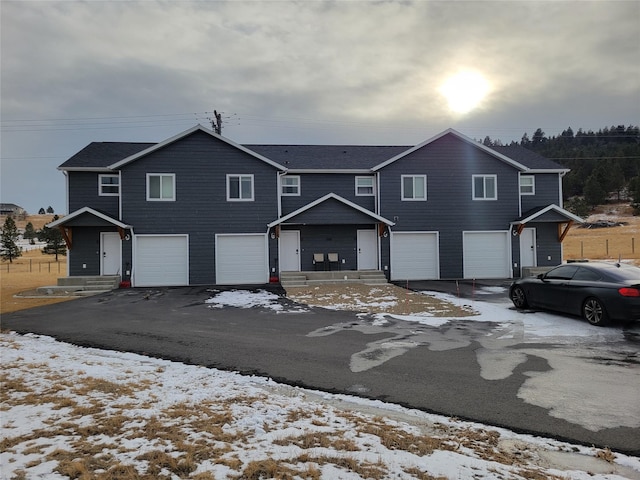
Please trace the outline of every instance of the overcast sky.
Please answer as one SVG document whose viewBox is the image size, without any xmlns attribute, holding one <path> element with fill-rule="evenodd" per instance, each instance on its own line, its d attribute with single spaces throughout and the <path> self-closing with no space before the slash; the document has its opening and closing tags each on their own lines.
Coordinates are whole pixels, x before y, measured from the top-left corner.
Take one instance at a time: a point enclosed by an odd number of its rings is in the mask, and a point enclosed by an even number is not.
<svg viewBox="0 0 640 480">
<path fill-rule="evenodd" d="M 557 2 L 421 1 L 414 2 L 332 1 L 193 2 L 185 1 L 42 2 L 0 1 L 1 29 L 1 202 L 17 203 L 33 213 L 50 205 L 59 213 L 66 213 L 64 178 L 56 167 L 92 141 L 161 141 L 199 123 L 206 124 L 214 108 L 224 113 L 223 135 L 238 143 L 310 143 L 414 145 L 451 126 L 470 137 L 516 140 L 540 127 L 551 137 L 568 127 L 598 130 L 603 126 L 640 124 L 640 1 Z M 465 113 L 454 111 L 443 93 L 446 81 L 460 72 L 483 79 L 476 107 Z M 463 85 L 461 96 L 478 86 Z"/>
</svg>

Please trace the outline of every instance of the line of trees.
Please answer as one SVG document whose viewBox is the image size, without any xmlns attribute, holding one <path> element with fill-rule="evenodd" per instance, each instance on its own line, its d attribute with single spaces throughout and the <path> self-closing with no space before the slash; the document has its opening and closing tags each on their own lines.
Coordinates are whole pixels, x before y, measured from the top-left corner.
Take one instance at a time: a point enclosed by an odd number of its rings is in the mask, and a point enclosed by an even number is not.
<svg viewBox="0 0 640 480">
<path fill-rule="evenodd" d="M 43 254 L 55 255 L 55 260 L 57 263 L 59 255 L 66 255 L 66 246 L 62 234 L 58 228 L 49 228 L 45 226 L 40 230 L 36 231 L 30 221 L 25 227 L 23 238 L 32 241 L 36 238 L 45 244 L 42 250 Z M 14 221 L 11 216 L 7 216 L 2 228 L 0 236 L 0 258 L 11 263 L 17 258 L 22 256 L 22 249 L 18 244 L 20 234 Z M 56 214 L 51 221 L 54 221 L 59 218 Z"/>
<path fill-rule="evenodd" d="M 540 127 L 530 136 L 525 132 L 520 142 L 511 143 L 534 151 L 570 169 L 563 182 L 563 191 L 567 206 L 588 210 L 594 206 L 602 204 L 611 199 L 620 201 L 629 200 L 640 215 L 640 127 L 619 125 L 602 128 L 596 131 L 579 129 L 575 133 L 571 127 L 554 136 L 548 136 Z M 482 141 L 486 146 L 503 145 L 499 140 L 494 141 L 487 137 Z"/>
</svg>

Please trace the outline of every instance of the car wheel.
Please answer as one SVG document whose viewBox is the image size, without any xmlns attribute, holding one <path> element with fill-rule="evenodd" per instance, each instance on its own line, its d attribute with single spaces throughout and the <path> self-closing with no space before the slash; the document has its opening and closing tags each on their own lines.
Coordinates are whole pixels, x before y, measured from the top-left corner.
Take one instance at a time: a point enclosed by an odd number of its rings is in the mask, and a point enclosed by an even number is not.
<svg viewBox="0 0 640 480">
<path fill-rule="evenodd" d="M 591 298 L 586 299 L 584 303 L 582 308 L 582 312 L 584 319 L 588 321 L 591 325 L 601 326 L 606 324 L 608 319 L 606 311 L 601 301 L 594 297 L 589 297 Z"/>
<path fill-rule="evenodd" d="M 515 286 L 511 292 L 511 299 L 515 307 L 519 309 L 527 308 L 528 304 L 525 293 L 523 288 L 519 286 Z"/>
</svg>

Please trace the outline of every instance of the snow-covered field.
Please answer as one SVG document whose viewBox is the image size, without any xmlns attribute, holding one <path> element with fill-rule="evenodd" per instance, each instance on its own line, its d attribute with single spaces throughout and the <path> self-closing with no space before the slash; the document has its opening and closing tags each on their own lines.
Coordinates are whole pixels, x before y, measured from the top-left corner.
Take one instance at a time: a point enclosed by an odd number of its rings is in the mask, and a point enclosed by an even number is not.
<svg viewBox="0 0 640 480">
<path fill-rule="evenodd" d="M 640 459 L 605 450 L 574 445 L 407 409 L 391 404 L 285 386 L 264 378 L 251 377 L 121 352 L 82 348 L 35 335 L 20 336 L 7 333 L 0 335 L 0 351 L 3 356 L 0 467 L 2 479 L 61 479 L 65 478 L 142 479 L 306 478 L 353 479 L 363 478 L 530 479 L 640 479 Z M 492 341 L 526 334 L 535 343 L 553 336 L 554 342 L 566 336 L 566 344 L 578 341 L 576 330 L 546 314 L 526 315 L 512 312 L 496 319 L 498 306 L 474 302 L 478 320 L 504 321 L 503 330 Z M 214 294 L 208 305 L 261 306 L 284 312 L 273 294 L 237 291 Z M 508 368 L 492 368 L 491 345 L 487 343 L 482 361 L 486 376 L 508 375 Z M 403 317 L 405 321 L 440 324 L 448 318 L 420 315 Z M 599 329 L 600 334 L 616 336 L 616 332 Z M 585 326 L 588 336 L 595 327 Z M 443 300 L 458 301 L 442 295 Z"/>
</svg>

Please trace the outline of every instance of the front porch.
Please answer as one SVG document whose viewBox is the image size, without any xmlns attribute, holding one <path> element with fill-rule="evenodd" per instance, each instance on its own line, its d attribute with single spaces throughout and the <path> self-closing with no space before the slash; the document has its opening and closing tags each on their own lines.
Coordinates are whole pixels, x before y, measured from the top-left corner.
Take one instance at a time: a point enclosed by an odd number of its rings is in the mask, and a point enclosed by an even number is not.
<svg viewBox="0 0 640 480">
<path fill-rule="evenodd" d="M 359 270 L 337 271 L 295 271 L 281 272 L 280 277 L 280 282 L 283 288 L 307 286 L 326 284 L 335 284 L 358 283 L 368 285 L 387 284 L 387 278 L 381 270 Z"/>
<path fill-rule="evenodd" d="M 121 279 L 120 275 L 108 275 L 104 276 L 78 276 L 58 278 L 56 286 L 43 286 L 36 289 L 38 293 L 42 295 L 61 296 L 87 296 L 102 293 L 119 288 Z"/>
</svg>

